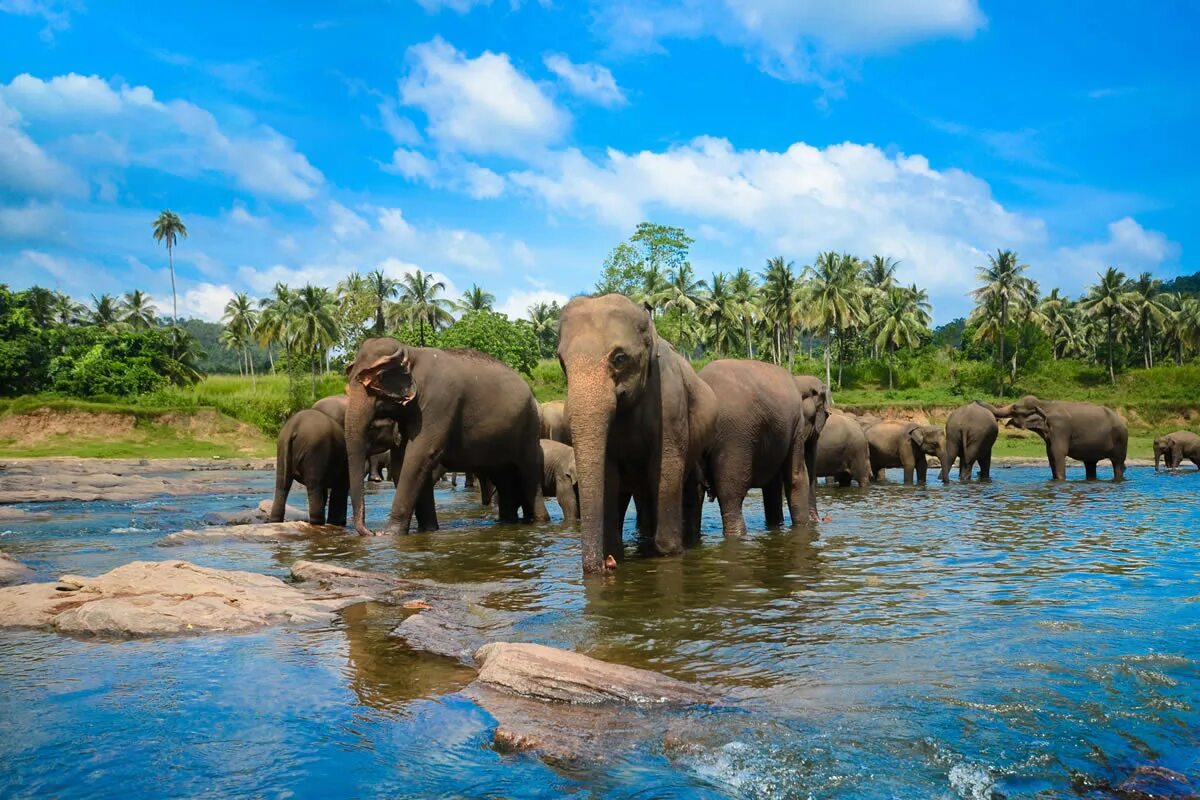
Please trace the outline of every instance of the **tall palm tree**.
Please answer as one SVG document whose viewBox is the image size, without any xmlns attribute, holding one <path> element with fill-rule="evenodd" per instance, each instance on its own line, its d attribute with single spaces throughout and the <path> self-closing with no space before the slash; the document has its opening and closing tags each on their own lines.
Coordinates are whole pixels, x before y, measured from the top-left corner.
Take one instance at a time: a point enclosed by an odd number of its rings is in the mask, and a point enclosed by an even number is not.
<svg viewBox="0 0 1200 800">
<path fill-rule="evenodd" d="M 774 364 L 782 364 L 790 342 L 794 339 L 791 328 L 795 317 L 794 312 L 798 304 L 798 280 L 793 268 L 793 263 L 785 260 L 781 255 L 769 259 L 762 274 L 761 305 L 762 314 L 771 331 L 773 358 Z"/>
<path fill-rule="evenodd" d="M 713 273 L 709 290 L 702 299 L 703 317 L 709 331 L 709 341 L 717 357 L 723 357 L 735 339 L 740 320 L 737 301 L 730 278 L 722 273 Z"/>
<path fill-rule="evenodd" d="M 831 372 L 831 345 L 834 337 L 839 341 L 838 366 L 838 387 L 842 382 L 846 333 L 855 327 L 866 322 L 858 261 L 847 254 L 840 254 L 830 251 L 819 255 L 813 267 L 808 269 L 814 327 L 825 333 L 825 360 L 827 385 L 832 385 Z"/>
<path fill-rule="evenodd" d="M 651 307 L 652 314 L 656 314 L 666 296 L 668 282 L 659 265 L 655 264 L 647 264 L 642 273 L 641 284 L 632 299 L 647 304 Z"/>
<path fill-rule="evenodd" d="M 895 284 L 895 277 L 898 263 L 891 258 L 878 255 L 874 255 L 871 260 L 862 267 L 862 280 L 864 287 L 863 303 L 865 315 L 869 322 L 876 321 L 878 308 L 886 298 L 887 293 Z M 872 339 L 873 356 L 877 358 L 879 349 Z"/>
<path fill-rule="evenodd" d="M 59 325 L 70 325 L 75 324 L 87 318 L 88 313 L 86 307 L 75 301 L 68 295 L 56 293 L 53 302 L 53 318 Z"/>
<path fill-rule="evenodd" d="M 418 326 L 419 346 L 425 346 L 424 327 L 428 324 L 432 332 L 436 332 L 441 326 L 450 322 L 452 318 L 448 309 L 452 306 L 449 300 L 438 296 L 446 289 L 444 281 L 436 280 L 432 273 L 427 273 L 418 270 L 405 275 L 400 282 L 400 299 L 395 308 L 397 318 L 404 321 Z"/>
<path fill-rule="evenodd" d="M 316 397 L 316 377 L 318 369 L 323 364 L 324 356 L 338 340 L 339 332 L 335 317 L 332 297 L 328 289 L 307 284 L 295 294 L 292 306 L 292 316 L 289 327 L 293 352 L 306 356 L 311 363 L 312 395 Z"/>
<path fill-rule="evenodd" d="M 400 282 L 384 274 L 382 270 L 375 270 L 367 275 L 366 282 L 367 296 L 374 315 L 374 335 L 378 337 L 383 335 L 386 329 L 385 313 L 390 300 L 397 295 L 400 286 Z"/>
<path fill-rule="evenodd" d="M 341 320 L 347 332 L 356 333 L 355 328 L 369 319 L 373 309 L 370 300 L 367 280 L 361 273 L 354 271 L 337 283 L 334 289 L 334 296 L 338 302 Z"/>
<path fill-rule="evenodd" d="M 1181 341 L 1179 347 L 1179 363 L 1182 364 L 1184 350 L 1188 349 L 1193 353 L 1200 351 L 1200 297 L 1180 298 L 1177 324 Z"/>
<path fill-rule="evenodd" d="M 1024 274 L 1029 265 L 1019 262 L 1017 254 L 1010 250 L 998 250 L 995 256 L 989 255 L 989 265 L 977 267 L 977 274 L 983 285 L 971 292 L 977 303 L 970 320 L 982 323 L 976 336 L 986 339 L 991 338 L 997 342 L 1000 380 L 1000 393 L 1003 394 L 1005 363 L 1005 338 L 1010 322 L 1014 317 L 1023 315 L 1036 301 L 1036 284 Z"/>
<path fill-rule="evenodd" d="M 701 295 L 705 287 L 705 282 L 696 279 L 690 262 L 683 262 L 673 269 L 669 271 L 666 285 L 660 292 L 662 310 L 677 310 L 683 315 L 691 314 L 697 309 Z"/>
<path fill-rule="evenodd" d="M 495 301 L 495 295 L 482 289 L 476 284 L 472 284 L 471 289 L 463 293 L 462 299 L 455 304 L 458 309 L 464 312 L 490 310 L 493 308 Z"/>
<path fill-rule="evenodd" d="M 187 227 L 176 213 L 168 209 L 162 211 L 153 223 L 153 235 L 156 242 L 165 243 L 168 252 L 172 291 L 172 301 L 173 307 L 172 320 L 174 325 L 178 325 L 177 299 L 173 261 L 173 250 L 180 238 L 186 239 L 188 235 Z"/>
<path fill-rule="evenodd" d="M 149 296 L 140 290 L 135 290 L 125 293 L 121 306 L 122 321 L 128 324 L 135 329 L 150 329 L 156 324 L 156 307 L 150 300 Z"/>
<path fill-rule="evenodd" d="M 735 306 L 735 312 L 741 325 L 748 358 L 754 359 L 753 336 L 753 328 L 758 309 L 759 295 L 759 288 L 755 279 L 751 273 L 744 268 L 739 268 L 731 280 L 731 292 Z"/>
<path fill-rule="evenodd" d="M 110 294 L 102 294 L 98 296 L 92 294 L 93 306 L 89 313 L 89 319 L 90 323 L 109 332 L 114 332 L 122 327 L 118 302 Z"/>
<path fill-rule="evenodd" d="M 252 390 L 256 391 L 256 377 L 250 350 L 258 324 L 258 315 L 251 300 L 246 293 L 237 293 L 225 306 L 222 321 L 229 335 L 229 341 L 235 343 L 241 354 L 243 366 L 252 379 Z"/>
<path fill-rule="evenodd" d="M 1087 295 L 1081 302 L 1081 308 L 1088 316 L 1105 321 L 1105 339 L 1107 347 L 1107 358 L 1111 384 L 1115 384 L 1114 352 L 1116 335 L 1116 323 L 1123 321 L 1135 321 L 1136 315 L 1130 284 L 1123 272 L 1110 266 L 1100 276 L 1100 281 L 1089 289 Z"/>
<path fill-rule="evenodd" d="M 893 363 L 896 350 L 902 347 L 915 348 L 920 344 L 921 337 L 929 333 L 929 306 L 926 293 L 915 286 L 908 288 L 892 286 L 885 293 L 876 318 L 866 329 L 876 346 L 889 354 L 888 363 L 889 390 L 893 388 Z"/>
<path fill-rule="evenodd" d="M 539 342 L 539 347 L 542 357 L 548 357 L 553 354 L 557 344 L 558 325 L 561 309 L 556 301 L 534 303 L 527 308 L 527 313 Z"/>
<path fill-rule="evenodd" d="M 276 344 L 282 345 L 286 354 L 290 354 L 290 343 L 289 328 L 291 321 L 295 295 L 285 283 L 277 282 L 273 288 L 271 296 L 259 300 L 260 311 L 255 329 L 255 337 L 258 343 L 266 349 L 272 373 L 275 372 L 272 347 Z"/>
<path fill-rule="evenodd" d="M 35 325 L 39 328 L 47 328 L 54 322 L 57 304 L 60 296 L 54 291 L 38 286 L 32 286 L 24 292 L 24 304 L 30 314 Z"/>
<path fill-rule="evenodd" d="M 1154 365 L 1153 335 L 1156 326 L 1160 326 L 1170 311 L 1167 303 L 1169 295 L 1161 290 L 1162 281 L 1153 278 L 1150 272 L 1142 272 L 1136 280 L 1132 282 L 1130 290 L 1132 294 L 1132 308 L 1136 316 L 1136 327 L 1141 336 L 1144 366 L 1148 369 Z"/>
</svg>

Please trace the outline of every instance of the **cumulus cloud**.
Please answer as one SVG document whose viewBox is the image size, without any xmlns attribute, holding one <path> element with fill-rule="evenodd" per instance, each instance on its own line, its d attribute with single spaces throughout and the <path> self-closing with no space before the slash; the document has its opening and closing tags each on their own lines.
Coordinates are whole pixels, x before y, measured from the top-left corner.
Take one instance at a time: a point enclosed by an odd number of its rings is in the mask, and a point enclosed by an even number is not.
<svg viewBox="0 0 1200 800">
<path fill-rule="evenodd" d="M 43 41 L 52 42 L 56 33 L 67 30 L 70 26 L 71 12 L 82 8 L 82 4 L 71 0 L 0 0 L 0 13 L 22 16 L 38 16 L 45 22 L 45 26 L 39 34 Z"/>
<path fill-rule="evenodd" d="M 235 292 L 229 285 L 200 282 L 187 287 L 179 296 L 179 309 L 181 318 L 194 317 L 209 321 L 219 321 L 223 315 L 225 306 L 234 297 Z M 170 302 L 168 298 L 164 313 L 170 315 Z"/>
<path fill-rule="evenodd" d="M 544 289 L 535 290 L 515 290 L 509 293 L 501 303 L 496 307 L 496 311 L 507 315 L 510 319 L 529 318 L 528 307 L 540 302 L 549 303 L 554 302 L 562 306 L 570 299 L 564 294 Z"/>
<path fill-rule="evenodd" d="M 561 79 L 573 94 L 602 106 L 611 107 L 621 105 L 627 102 L 624 94 L 609 69 L 601 65 L 588 63 L 576 64 L 563 54 L 550 54 L 543 59 L 547 68 Z"/>
<path fill-rule="evenodd" d="M 1094 282 L 1097 275 L 1108 266 L 1115 266 L 1132 275 L 1145 271 L 1153 271 L 1165 263 L 1178 258 L 1181 247 L 1161 232 L 1146 229 L 1129 216 L 1108 224 L 1106 238 L 1072 247 L 1061 247 L 1056 250 L 1053 261 L 1055 266 L 1053 278 L 1056 282 L 1068 284 L 1063 288 L 1077 289 Z"/>
<path fill-rule="evenodd" d="M 391 162 L 381 166 L 384 171 L 402 176 L 411 181 L 424 183 L 432 187 L 449 189 L 469 196 L 474 199 L 492 199 L 503 194 L 505 187 L 505 179 L 493 170 L 453 154 L 442 154 L 433 159 L 417 151 L 403 147 L 399 147 L 394 150 Z"/>
<path fill-rule="evenodd" d="M 400 82 L 400 97 L 405 104 L 420 109 L 428 118 L 426 132 L 443 149 L 472 154 L 510 156 L 529 154 L 559 141 L 571 124 L 570 114 L 556 105 L 544 89 L 512 65 L 508 56 L 487 51 L 475 58 L 470 58 L 440 38 L 411 47 L 408 52 L 409 71 Z"/>
<path fill-rule="evenodd" d="M 266 125 L 248 125 L 233 131 L 222 126 L 211 113 L 185 100 L 159 101 L 149 87 L 111 84 L 97 76 L 71 74 L 45 80 L 26 74 L 17 75 L 8 85 L 0 85 L 0 101 L 16 111 L 46 139 L 59 143 L 78 161 L 108 165 L 137 165 L 187 177 L 213 171 L 229 175 L 242 189 L 290 200 L 303 200 L 313 197 L 325 178 L 288 139 Z M 96 134 L 97 126 L 103 126 L 103 134 Z"/>
<path fill-rule="evenodd" d="M 52 238 L 59 238 L 62 226 L 61 209 L 57 206 L 29 201 L 25 205 L 9 207 L 0 206 L 0 239 L 6 239 L 25 242 L 37 241 Z"/>
<path fill-rule="evenodd" d="M 23 129 L 23 119 L 19 112 L 5 103 L 0 95 L 0 185 L 21 193 L 43 196 L 58 195 L 79 195 L 87 189 L 80 178 L 68 167 L 44 151 Z"/>
</svg>

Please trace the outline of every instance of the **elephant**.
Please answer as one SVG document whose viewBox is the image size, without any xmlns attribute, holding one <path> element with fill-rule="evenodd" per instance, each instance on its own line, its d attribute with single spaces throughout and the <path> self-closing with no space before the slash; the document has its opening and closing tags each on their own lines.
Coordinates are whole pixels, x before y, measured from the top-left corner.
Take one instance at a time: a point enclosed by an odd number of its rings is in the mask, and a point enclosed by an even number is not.
<svg viewBox="0 0 1200 800">
<path fill-rule="evenodd" d="M 866 435 L 854 418 L 840 413 L 831 413 L 828 417 L 817 440 L 814 476 L 832 478 L 842 486 L 848 486 L 853 479 L 862 488 L 869 486 L 871 474 L 870 453 Z"/>
<path fill-rule="evenodd" d="M 1181 430 L 1156 438 L 1153 444 L 1155 461 L 1155 471 L 1159 469 L 1160 458 L 1165 458 L 1166 468 L 1171 469 L 1180 468 L 1185 459 L 1200 467 L 1200 436 L 1192 432 Z"/>
<path fill-rule="evenodd" d="M 391 455 L 390 450 L 371 455 L 368 460 L 368 481 L 374 483 L 382 482 L 384 479 L 384 470 L 387 469 L 388 473 L 388 477 L 394 480 L 397 477 L 395 471 L 391 469 Z"/>
<path fill-rule="evenodd" d="M 541 427 L 541 439 L 548 439 L 569 445 L 572 443 L 569 428 L 566 423 L 565 414 L 565 403 L 561 401 L 551 401 L 539 404 L 539 415 Z"/>
<path fill-rule="evenodd" d="M 574 452 L 572 446 L 543 437 L 540 441 L 543 458 L 542 490 L 544 497 L 555 497 L 563 513 L 563 522 L 568 524 L 579 520 L 578 481 Z"/>
<path fill-rule="evenodd" d="M 368 452 L 367 474 L 369 482 L 383 482 L 383 468 L 387 468 L 394 484 L 396 476 L 391 467 L 391 454 L 400 445 L 398 429 L 394 421 L 384 418 L 379 418 L 371 425 Z M 343 394 L 327 396 L 315 402 L 312 407 L 331 417 L 344 429 L 348 396 Z"/>
<path fill-rule="evenodd" d="M 1114 411 L 1106 407 L 1083 402 L 1059 401 L 1043 401 L 1032 395 L 1028 395 L 1013 403 L 998 408 L 977 400 L 998 419 L 1007 418 L 1010 426 L 1034 431 L 1044 440 L 1053 480 L 1066 480 L 1066 457 L 1083 461 L 1087 479 L 1096 479 L 1098 460 L 1110 459 L 1113 469 L 1113 481 L 1118 482 L 1124 479 L 1128 440 L 1127 423 Z"/>
<path fill-rule="evenodd" d="M 783 524 L 783 498 L 786 497 L 791 524 L 796 527 L 815 514 L 815 501 L 806 446 L 810 437 L 815 435 L 812 417 L 806 420 L 804 402 L 798 382 L 786 369 L 760 361 L 725 359 L 711 362 L 699 372 L 699 378 L 710 386 L 717 400 L 716 424 L 709 448 L 705 454 L 705 477 L 720 506 L 723 530 L 727 537 L 746 533 L 743 504 L 749 488 L 762 488 L 765 515 L 768 526 L 775 527 Z"/>
<path fill-rule="evenodd" d="M 276 481 L 269 522 L 284 522 L 287 499 L 293 481 L 299 481 L 307 489 L 309 522 L 316 525 L 345 526 L 348 485 L 346 446 L 343 429 L 328 415 L 313 409 L 303 409 L 295 414 L 285 423 L 277 439 Z"/>
<path fill-rule="evenodd" d="M 950 471 L 955 461 L 959 461 L 959 480 L 968 480 L 975 464 L 979 465 L 979 479 L 990 480 L 990 468 L 992 449 L 998 435 L 998 426 L 995 416 L 985 407 L 977 403 L 970 403 L 954 410 L 947 419 L 945 427 L 946 433 L 945 458 L 941 458 L 942 463 L 940 477 L 943 482 L 948 482 Z"/>
<path fill-rule="evenodd" d="M 419 530 L 437 530 L 437 520 L 433 500 L 433 479 L 436 470 L 470 471 L 493 481 L 498 487 L 501 521 L 530 521 L 547 519 L 540 489 L 541 457 L 537 404 L 527 383 L 513 369 L 491 357 L 472 350 L 413 347 L 384 336 L 366 340 L 347 369 L 349 398 L 345 426 L 355 530 L 368 536 L 363 499 L 363 473 L 371 428 L 379 418 L 395 420 L 401 443 L 393 452 L 392 467 L 396 472 L 396 492 L 384 533 L 407 533 L 415 511 Z"/>
<path fill-rule="evenodd" d="M 876 480 L 881 479 L 885 470 L 889 468 L 903 468 L 904 484 L 912 483 L 915 475 L 917 482 L 925 482 L 928 468 L 927 456 L 942 456 L 946 438 L 945 432 L 941 427 L 910 422 L 889 421 L 871 425 L 865 432 L 869 447 L 871 468 Z"/>
<path fill-rule="evenodd" d="M 680 552 L 686 539 L 698 538 L 702 498 L 700 461 L 713 433 L 718 404 L 710 387 L 696 375 L 689 362 L 657 334 L 650 312 L 622 295 L 610 294 L 598 297 L 576 297 L 561 311 L 558 355 L 567 379 L 566 413 L 580 478 L 582 559 L 584 573 L 600 572 L 622 555 L 623 510 L 630 495 L 636 504 L 640 531 L 663 556 Z"/>
</svg>

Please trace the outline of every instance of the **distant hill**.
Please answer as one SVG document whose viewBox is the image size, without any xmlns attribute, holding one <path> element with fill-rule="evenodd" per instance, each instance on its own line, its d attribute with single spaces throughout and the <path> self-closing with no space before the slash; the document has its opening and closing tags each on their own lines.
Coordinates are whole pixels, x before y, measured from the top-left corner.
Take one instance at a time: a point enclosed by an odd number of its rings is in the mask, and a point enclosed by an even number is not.
<svg viewBox="0 0 1200 800">
<path fill-rule="evenodd" d="M 204 356 L 198 360 L 199 369 L 206 374 L 239 374 L 240 355 L 223 347 L 218 341 L 223 329 L 222 324 L 196 319 L 180 320 L 180 326 L 195 338 L 204 352 Z M 255 370 L 261 374 L 269 370 L 269 359 L 264 349 L 256 345 L 252 352 Z"/>
<path fill-rule="evenodd" d="M 1194 295 L 1200 294 L 1200 271 L 1189 276 L 1180 276 L 1172 280 L 1163 282 L 1163 291 Z"/>
</svg>

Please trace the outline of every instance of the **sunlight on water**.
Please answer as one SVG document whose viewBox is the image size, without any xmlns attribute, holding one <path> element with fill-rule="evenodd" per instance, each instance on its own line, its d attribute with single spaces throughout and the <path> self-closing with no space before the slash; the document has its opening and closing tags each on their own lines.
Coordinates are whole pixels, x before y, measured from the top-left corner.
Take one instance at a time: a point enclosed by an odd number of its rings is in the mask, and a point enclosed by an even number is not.
<svg viewBox="0 0 1200 800">
<path fill-rule="evenodd" d="M 498 586 L 487 605 L 523 615 L 512 635 L 715 685 L 729 701 L 671 721 L 684 733 L 641 743 L 602 764 L 554 770 L 532 756 L 499 756 L 489 747 L 494 724 L 486 712 L 458 693 L 474 673 L 445 659 L 413 652 L 387 634 L 408 612 L 374 603 L 351 608 L 332 627 L 136 642 L 81 641 L 38 631 L 0 631 L 0 797 L 110 796 L 557 796 L 594 786 L 597 794 L 639 797 L 1115 797 L 1122 782 L 1149 767 L 1200 777 L 1200 503 L 1200 476 L 1131 469 L 1129 482 L 1047 482 L 1044 468 L 996 469 L 994 483 L 821 489 L 822 512 L 833 517 L 818 530 L 765 531 L 757 496 L 747 502 L 748 537 L 723 540 L 715 505 L 706 507 L 704 544 L 676 559 L 639 558 L 632 526 L 627 531 L 628 558 L 613 576 L 582 581 L 577 534 L 553 526 L 496 526 L 464 489 L 439 491 L 440 533 L 396 538 L 329 537 L 273 544 L 220 542 L 163 547 L 155 543 L 167 533 L 199 525 L 204 514 L 252 505 L 270 493 L 270 474 L 239 473 L 259 494 L 25 507 L 56 511 L 53 522 L 6 522 L 0 547 L 48 578 L 65 573 L 96 574 L 132 560 L 179 558 L 210 566 L 285 575 L 294 560 L 309 559 L 448 582 L 487 582 Z M 391 491 L 369 494 L 369 520 L 383 521 Z"/>
</svg>

